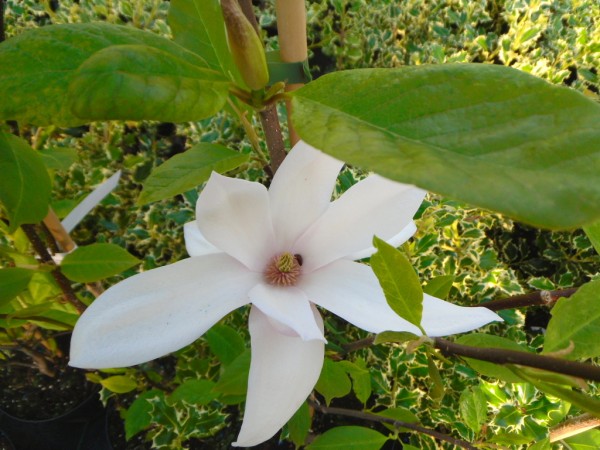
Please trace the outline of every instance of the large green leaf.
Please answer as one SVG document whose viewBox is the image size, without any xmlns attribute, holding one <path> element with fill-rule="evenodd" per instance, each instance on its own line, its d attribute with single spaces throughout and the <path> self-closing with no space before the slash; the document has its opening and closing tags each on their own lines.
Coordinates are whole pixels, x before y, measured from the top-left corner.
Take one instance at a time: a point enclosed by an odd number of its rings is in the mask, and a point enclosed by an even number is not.
<svg viewBox="0 0 600 450">
<path fill-rule="evenodd" d="M 246 350 L 245 342 L 238 332 L 233 328 L 223 324 L 216 324 L 207 331 L 204 335 L 212 352 L 216 355 L 221 363 L 225 366 L 231 363 L 241 354 Z"/>
<path fill-rule="evenodd" d="M 78 248 L 66 256 L 61 263 L 61 269 L 65 276 L 71 280 L 78 282 L 92 282 L 100 280 L 107 277 L 115 275 L 141 262 L 125 250 L 117 245 L 104 243 L 100 243 Z"/>
<path fill-rule="evenodd" d="M 225 26 L 219 0 L 172 0 L 169 9 L 168 22 L 173 33 L 175 42 L 204 58 L 209 66 L 211 68 L 226 75 L 234 81 L 241 85 L 241 78 L 238 70 L 234 63 L 228 46 Z"/>
<path fill-rule="evenodd" d="M 50 179 L 40 156 L 23 140 L 15 136 L 0 132 L 0 201 L 4 206 L 10 222 L 9 232 L 14 232 L 19 225 L 26 223 L 35 223 L 41 221 L 47 214 L 50 197 L 51 187 Z M 2 76 L 3 69 L 0 73 L 0 79 Z M 0 105 L 5 101 L 1 100 Z"/>
<path fill-rule="evenodd" d="M 202 67 L 207 67 L 206 62 L 199 56 L 161 36 L 130 27 L 113 25 L 104 23 L 54 25 L 31 30 L 0 44 L 0 99 L 0 119 L 11 119 L 39 125 L 53 124 L 67 126 L 77 125 L 86 122 L 73 115 L 68 104 L 65 100 L 69 83 L 74 72 L 87 59 L 98 51 L 113 45 L 143 45 L 162 50 L 188 63 Z"/>
<path fill-rule="evenodd" d="M 573 90 L 555 86 L 517 70 L 501 66 L 477 64 L 450 64 L 434 66 L 418 66 L 395 69 L 369 69 L 338 72 L 324 76 L 293 93 L 294 125 L 300 136 L 310 144 L 344 161 L 372 170 L 392 179 L 413 184 L 449 197 L 494 210 L 537 226 L 555 228 L 575 227 L 600 219 L 600 105 Z"/>
<path fill-rule="evenodd" d="M 329 404 L 332 399 L 342 397 L 350 393 L 352 385 L 344 367 L 340 362 L 335 362 L 328 358 L 325 358 L 322 370 L 319 378 L 315 387 L 318 392 L 325 397 L 326 403 Z"/>
<path fill-rule="evenodd" d="M 600 356 L 600 342 L 598 338 L 600 334 L 600 278 L 580 287 L 575 294 L 568 298 L 561 298 L 551 311 L 552 317 L 548 325 L 545 337 L 544 352 L 553 352 L 570 348 L 571 342 L 575 345 L 572 351 L 565 353 L 562 357 L 569 359 L 579 359 Z"/>
<path fill-rule="evenodd" d="M 307 446 L 307 450 L 379 450 L 389 438 L 376 431 L 368 428 L 356 426 L 340 426 L 329 430 L 316 438 L 312 443 Z"/>
<path fill-rule="evenodd" d="M 389 244 L 375 236 L 373 243 L 378 252 L 371 256 L 371 266 L 378 279 L 390 307 L 401 317 L 420 328 L 423 308 L 423 292 L 418 277 L 406 256 Z"/>
<path fill-rule="evenodd" d="M 480 387 L 475 386 L 469 389 L 465 390 L 461 393 L 459 403 L 461 416 L 463 420 L 475 434 L 478 434 L 484 424 L 487 420 L 487 401 L 485 395 Z"/>
<path fill-rule="evenodd" d="M 124 45 L 109 47 L 97 52 L 83 63 L 73 76 L 68 91 L 72 112 L 78 117 L 88 121 L 99 120 L 157 120 L 169 122 L 180 122 L 200 120 L 218 112 L 226 102 L 229 83 L 217 72 L 191 64 L 165 51 L 144 45 Z"/>
<path fill-rule="evenodd" d="M 139 203 L 144 204 L 172 197 L 200 185 L 209 178 L 212 172 L 224 173 L 239 166 L 248 160 L 249 156 L 229 149 L 220 145 L 208 143 L 200 143 L 185 152 L 174 156 L 153 171 L 144 183 L 143 190 L 139 198 Z"/>
</svg>

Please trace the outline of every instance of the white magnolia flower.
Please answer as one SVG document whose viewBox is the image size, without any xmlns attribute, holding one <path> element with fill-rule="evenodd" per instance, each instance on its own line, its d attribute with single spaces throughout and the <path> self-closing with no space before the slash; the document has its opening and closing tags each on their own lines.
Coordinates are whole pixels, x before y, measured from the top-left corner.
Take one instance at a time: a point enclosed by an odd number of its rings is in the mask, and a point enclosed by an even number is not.
<svg viewBox="0 0 600 450">
<path fill-rule="evenodd" d="M 412 219 L 426 192 L 373 175 L 353 186 L 338 200 L 331 202 L 331 195 L 342 163 L 301 142 L 294 147 L 279 169 L 268 191 L 262 184 L 212 174 L 197 203 L 197 220 L 184 227 L 187 250 L 191 257 L 170 265 L 136 275 L 112 287 L 95 300 L 79 320 L 73 333 L 70 365 L 84 368 L 112 368 L 139 364 L 177 350 L 193 342 L 228 313 L 248 303 L 252 305 L 249 318 L 252 354 L 244 419 L 236 446 L 253 446 L 270 438 L 288 421 L 314 388 L 323 364 L 324 348 L 323 322 L 315 305 L 322 307 L 367 331 L 377 333 L 387 330 L 419 332 L 417 328 L 394 313 L 387 304 L 379 284 L 369 266 L 352 261 L 371 255 L 375 250 L 371 245 L 373 234 L 397 246 L 407 240 L 416 230 Z M 430 337 L 468 331 L 500 318 L 486 308 L 464 308 L 425 295 L 422 326 Z"/>
</svg>

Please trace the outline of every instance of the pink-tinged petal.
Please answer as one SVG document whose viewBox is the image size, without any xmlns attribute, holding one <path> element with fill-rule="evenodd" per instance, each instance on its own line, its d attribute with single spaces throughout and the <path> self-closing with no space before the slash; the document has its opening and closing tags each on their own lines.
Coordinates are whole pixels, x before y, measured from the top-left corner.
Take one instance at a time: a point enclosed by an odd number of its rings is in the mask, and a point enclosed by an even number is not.
<svg viewBox="0 0 600 450">
<path fill-rule="evenodd" d="M 177 350 L 191 343 L 229 312 L 249 302 L 247 291 L 259 281 L 259 275 L 250 271 L 236 260 L 224 253 L 186 259 L 173 264 L 136 275 L 113 286 L 94 301 L 77 322 L 72 336 L 70 365 L 83 368 L 102 368 L 125 367 L 145 362 Z"/>
<path fill-rule="evenodd" d="M 464 307 L 453 304 L 425 294 L 423 305 L 423 311 L 422 326 L 428 335 L 433 337 L 438 336 L 442 336 L 465 332 L 478 328 L 494 321 L 503 321 L 503 319 L 491 310 L 483 307 Z"/>
<path fill-rule="evenodd" d="M 296 287 L 278 287 L 260 283 L 254 287 L 249 291 L 248 295 L 252 304 L 262 311 L 264 314 L 294 331 L 299 337 L 306 341 L 316 339 L 325 341 L 322 331 L 317 325 L 309 302 L 304 292 Z"/>
<path fill-rule="evenodd" d="M 270 186 L 269 191 L 274 228 L 279 248 L 282 251 L 289 249 L 298 237 L 328 208 L 339 171 L 341 170 L 343 163 L 315 149 L 302 141 L 299 141 L 290 152 L 279 168 Z"/>
<path fill-rule="evenodd" d="M 192 221 L 184 224 L 184 234 L 186 250 L 190 256 L 200 256 L 217 253 L 222 253 L 222 251 L 207 241 L 200 231 L 196 221 Z"/>
<path fill-rule="evenodd" d="M 386 241 L 389 244 L 395 247 L 399 247 L 401 245 L 405 242 L 416 233 L 417 229 L 413 220 L 408 225 L 403 228 L 399 233 Z M 375 247 L 371 246 L 371 247 L 362 251 L 353 254 L 346 257 L 345 259 L 357 260 L 369 257 L 376 252 Z"/>
<path fill-rule="evenodd" d="M 421 333 L 417 327 L 397 315 L 388 305 L 378 281 L 369 266 L 343 259 L 327 265 L 305 276 L 297 286 L 307 294 L 309 300 L 339 316 L 358 327 L 370 332 L 378 333 L 387 330 L 411 332 L 420 335 Z"/>
<path fill-rule="evenodd" d="M 247 395 L 244 417 L 240 433 L 234 446 L 249 447 L 262 443 L 272 437 L 293 415 L 311 393 L 319 377 L 322 368 L 324 356 L 324 343 L 319 340 L 304 341 L 300 338 L 282 335 L 272 328 L 267 318 L 258 308 L 252 307 L 249 318 L 252 352 Z M 318 312 L 313 310 L 314 315 L 320 329 L 323 330 L 323 323 Z"/>
<path fill-rule="evenodd" d="M 374 234 L 385 240 L 395 237 L 397 233 L 409 224 L 423 199 L 426 192 L 413 186 L 394 182 L 376 175 L 372 175 L 353 186 L 337 200 L 328 209 L 299 239 L 292 250 L 304 257 L 303 270 L 309 272 L 336 260 L 370 248 Z"/>
<path fill-rule="evenodd" d="M 274 236 L 270 211 L 269 198 L 266 188 L 258 183 L 225 177 L 213 172 L 197 202 L 196 215 L 199 228 L 202 234 L 211 244 L 237 259 L 252 270 L 262 271 L 266 263 L 274 254 Z"/>
</svg>

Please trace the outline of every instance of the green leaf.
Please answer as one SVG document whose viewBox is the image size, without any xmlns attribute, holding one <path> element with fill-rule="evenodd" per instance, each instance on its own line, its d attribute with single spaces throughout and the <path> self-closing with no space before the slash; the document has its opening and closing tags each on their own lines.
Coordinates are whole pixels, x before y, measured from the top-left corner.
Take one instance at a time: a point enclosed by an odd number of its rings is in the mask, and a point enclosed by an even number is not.
<svg viewBox="0 0 600 450">
<path fill-rule="evenodd" d="M 305 401 L 288 422 L 287 427 L 289 435 L 289 439 L 298 447 L 303 446 L 309 433 L 312 420 L 311 419 L 310 410 L 307 403 Z"/>
<path fill-rule="evenodd" d="M 402 343 L 419 339 L 419 336 L 409 332 L 400 332 L 387 331 L 380 333 L 375 336 L 374 344 L 377 345 L 383 343 L 390 343 L 388 342 L 397 343 Z"/>
<path fill-rule="evenodd" d="M 0 200 L 4 205 L 10 222 L 9 233 L 13 232 L 22 224 L 36 223 L 42 220 L 47 214 L 51 188 L 51 182 L 45 167 L 38 153 L 34 150 L 23 140 L 13 135 L 0 132 Z M 4 96 L 0 106 L 5 102 Z M 4 69 L 0 73 L 1 80 Z"/>
<path fill-rule="evenodd" d="M 568 438 L 564 440 L 568 445 L 571 450 L 597 450 L 600 446 L 600 430 L 593 429 Z"/>
<path fill-rule="evenodd" d="M 332 450 L 336 449 L 345 450 L 378 450 L 387 442 L 388 438 L 380 433 L 374 430 L 368 428 L 356 426 L 343 426 L 332 428 L 316 438 L 313 442 L 306 447 L 307 450 Z"/>
<path fill-rule="evenodd" d="M 219 379 L 214 389 L 216 392 L 227 395 L 239 396 L 246 395 L 247 389 L 248 376 L 250 367 L 251 353 L 249 349 L 247 349 L 228 365 Z"/>
<path fill-rule="evenodd" d="M 237 331 L 230 327 L 222 324 L 216 324 L 204 334 L 204 338 L 206 339 L 211 350 L 223 365 L 227 365 L 234 361 L 234 360 L 247 349 L 244 341 Z"/>
<path fill-rule="evenodd" d="M 376 172 L 391 179 L 413 184 L 449 197 L 494 210 L 536 226 L 554 228 L 577 227 L 600 219 L 600 127 L 600 105 L 571 89 L 552 85 L 531 75 L 504 66 L 483 64 L 445 64 L 415 66 L 396 69 L 369 69 L 341 71 L 326 75 L 293 93 L 294 126 L 303 140 L 341 160 Z"/>
<path fill-rule="evenodd" d="M 42 149 L 39 153 L 46 168 L 51 169 L 64 171 L 69 169 L 71 165 L 77 161 L 77 152 L 75 149 L 69 148 L 56 147 L 51 149 Z"/>
<path fill-rule="evenodd" d="M 389 418 L 406 423 L 419 424 L 420 422 L 417 416 L 409 410 L 405 408 L 401 407 L 397 407 L 393 408 L 389 408 L 385 410 L 375 413 L 378 415 L 384 417 Z M 409 430 L 402 427 L 395 427 L 391 424 L 384 423 L 385 427 L 393 431 L 397 428 L 401 430 Z"/>
<path fill-rule="evenodd" d="M 379 251 L 371 256 L 371 266 L 383 289 L 387 301 L 390 306 L 398 315 L 420 328 L 423 306 L 423 292 L 418 278 L 412 266 L 406 257 L 398 250 L 375 236 L 373 240 L 374 247 Z"/>
<path fill-rule="evenodd" d="M 213 115 L 223 107 L 227 99 L 229 83 L 219 74 L 211 70 L 196 66 L 176 57 L 165 51 L 142 45 L 123 45 L 109 47 L 99 51 L 84 62 L 73 76 L 68 92 L 72 112 L 78 117 L 87 121 L 102 120 L 158 120 L 168 122 L 182 122 L 199 120 Z"/>
<path fill-rule="evenodd" d="M 574 345 L 574 350 L 561 356 L 568 359 L 576 359 L 600 356 L 600 342 L 597 338 L 600 334 L 600 288 L 600 278 L 581 286 L 570 298 L 561 298 L 551 310 L 552 317 L 548 325 L 545 337 L 544 353 L 553 352 L 568 348 L 572 341 Z"/>
<path fill-rule="evenodd" d="M 441 299 L 445 299 L 448 295 L 453 284 L 455 277 L 452 275 L 442 275 L 431 279 L 423 289 L 423 292 L 434 297 Z"/>
<path fill-rule="evenodd" d="M 319 378 L 315 387 L 318 392 L 325 397 L 326 403 L 329 405 L 332 399 L 346 396 L 351 390 L 351 383 L 349 378 L 343 365 L 328 358 L 325 358 L 322 370 Z"/>
<path fill-rule="evenodd" d="M 127 410 L 125 416 L 125 423 L 126 439 L 129 440 L 136 434 L 148 427 L 152 422 L 152 417 L 153 405 L 148 400 L 152 398 L 158 398 L 164 402 L 164 393 L 157 390 L 150 390 L 139 395 Z"/>
<path fill-rule="evenodd" d="M 131 27 L 114 25 L 103 23 L 86 23 L 45 26 L 25 32 L 0 44 L 0 99 L 0 120 L 11 119 L 38 125 L 54 124 L 64 126 L 73 126 L 85 123 L 82 119 L 75 117 L 71 112 L 69 103 L 65 101 L 69 83 L 74 73 L 84 61 L 100 50 L 115 45 L 143 45 L 162 50 L 188 63 L 206 68 L 206 62 L 200 57 L 163 37 Z"/>
<path fill-rule="evenodd" d="M 600 221 L 583 228 L 587 236 L 591 242 L 596 251 L 596 252 L 600 254 Z"/>
<path fill-rule="evenodd" d="M 484 348 L 496 348 L 528 352 L 530 350 L 526 347 L 521 345 L 513 341 L 499 336 L 477 333 L 460 336 L 456 341 L 457 343 L 470 346 Z M 517 376 L 508 368 L 504 366 L 492 363 L 469 358 L 464 358 L 467 363 L 475 370 L 481 374 L 511 383 L 522 382 L 523 380 Z"/>
<path fill-rule="evenodd" d="M 219 0 L 172 0 L 169 8 L 168 21 L 176 43 L 201 56 L 207 63 L 210 68 L 226 75 L 238 84 L 242 83 L 238 70 L 233 61 L 227 42 L 226 30 Z"/>
<path fill-rule="evenodd" d="M 201 184 L 208 179 L 213 171 L 223 173 L 238 167 L 249 159 L 249 155 L 239 153 L 220 145 L 208 143 L 200 143 L 185 152 L 174 156 L 155 169 L 146 180 L 138 202 L 141 205 L 168 198 L 187 191 Z"/>
<path fill-rule="evenodd" d="M 428 373 L 430 378 L 431 384 L 428 392 L 430 397 L 434 402 L 435 404 L 439 405 L 445 395 L 445 390 L 443 381 L 440 372 L 428 351 L 427 359 L 428 367 Z"/>
<path fill-rule="evenodd" d="M 118 274 L 140 262 L 139 260 L 117 245 L 104 243 L 100 243 L 77 248 L 63 259 L 61 266 L 62 271 L 66 277 L 73 281 L 85 283 L 97 281 L 110 276 Z"/>
<path fill-rule="evenodd" d="M 116 375 L 101 380 L 100 383 L 102 386 L 111 391 L 119 394 L 123 394 L 132 391 L 137 388 L 137 382 L 129 376 L 121 375 Z"/>
<path fill-rule="evenodd" d="M 464 421 L 475 434 L 479 433 L 483 424 L 487 422 L 487 401 L 485 395 L 479 386 L 475 386 L 462 392 L 459 402 L 461 416 Z"/>
<path fill-rule="evenodd" d="M 31 270 L 20 268 L 2 268 L 0 271 L 0 306 L 3 306 L 9 302 L 24 290 L 26 289 L 32 276 L 35 272 Z"/>
<path fill-rule="evenodd" d="M 340 361 L 340 363 L 352 380 L 352 387 L 357 399 L 365 404 L 371 395 L 372 389 L 370 373 L 366 366 L 366 362 L 358 357 L 355 363 L 348 361 Z"/>
<path fill-rule="evenodd" d="M 209 380 L 199 379 L 190 379 L 178 386 L 169 397 L 169 401 L 172 403 L 176 403 L 180 402 L 192 405 L 205 405 L 219 396 L 213 389 L 215 387 L 215 383 Z"/>
</svg>

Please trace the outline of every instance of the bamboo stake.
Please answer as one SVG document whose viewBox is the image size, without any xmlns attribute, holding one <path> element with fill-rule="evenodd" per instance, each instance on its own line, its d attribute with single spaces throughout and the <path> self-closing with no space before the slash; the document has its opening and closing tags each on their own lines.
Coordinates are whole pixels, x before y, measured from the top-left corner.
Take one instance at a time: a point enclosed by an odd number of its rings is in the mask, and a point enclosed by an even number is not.
<svg viewBox="0 0 600 450">
<path fill-rule="evenodd" d="M 50 207 L 48 213 L 43 221 L 46 226 L 56 241 L 64 252 L 69 252 L 73 250 L 76 246 L 75 242 L 72 239 L 69 234 L 62 225 L 59 219 L 54 211 Z"/>
<path fill-rule="evenodd" d="M 304 0 L 276 0 L 276 7 L 277 23 L 280 51 L 280 56 L 283 61 L 292 63 L 305 61 L 308 57 L 306 24 L 306 9 Z M 288 114 L 288 123 L 290 142 L 292 146 L 300 139 L 295 131 L 291 122 L 292 108 L 290 101 L 286 101 L 286 107 Z M 302 83 L 286 84 L 286 91 L 292 91 L 303 86 Z"/>
</svg>

